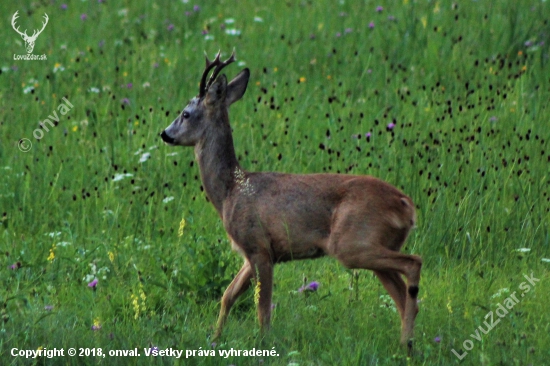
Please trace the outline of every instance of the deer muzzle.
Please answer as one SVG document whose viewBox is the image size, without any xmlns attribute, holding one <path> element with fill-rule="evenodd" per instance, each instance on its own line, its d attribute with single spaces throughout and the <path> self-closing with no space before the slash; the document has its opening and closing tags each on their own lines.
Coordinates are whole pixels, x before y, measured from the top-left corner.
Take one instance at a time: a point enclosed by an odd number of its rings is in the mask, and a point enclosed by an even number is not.
<svg viewBox="0 0 550 366">
<path fill-rule="evenodd" d="M 160 136 L 164 142 L 170 145 L 174 145 L 175 144 L 175 140 L 167 134 L 165 130 L 160 134 Z"/>
</svg>

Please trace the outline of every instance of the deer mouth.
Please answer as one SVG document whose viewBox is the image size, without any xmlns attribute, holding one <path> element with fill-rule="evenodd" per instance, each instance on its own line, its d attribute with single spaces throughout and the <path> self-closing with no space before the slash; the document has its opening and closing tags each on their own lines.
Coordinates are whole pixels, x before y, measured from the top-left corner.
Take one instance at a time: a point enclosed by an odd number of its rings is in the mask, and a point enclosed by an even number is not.
<svg viewBox="0 0 550 366">
<path fill-rule="evenodd" d="M 171 146 L 175 145 L 175 140 L 167 134 L 165 130 L 160 134 L 160 136 L 164 142 Z"/>
</svg>

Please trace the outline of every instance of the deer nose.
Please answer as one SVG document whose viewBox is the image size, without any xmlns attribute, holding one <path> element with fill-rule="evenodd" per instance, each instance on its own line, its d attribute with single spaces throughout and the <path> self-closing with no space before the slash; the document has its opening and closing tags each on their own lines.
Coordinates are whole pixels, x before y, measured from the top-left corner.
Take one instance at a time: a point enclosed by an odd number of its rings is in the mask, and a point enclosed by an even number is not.
<svg viewBox="0 0 550 366">
<path fill-rule="evenodd" d="M 160 136 L 163 141 L 169 144 L 174 144 L 175 140 L 167 134 L 165 130 L 160 134 Z"/>
</svg>

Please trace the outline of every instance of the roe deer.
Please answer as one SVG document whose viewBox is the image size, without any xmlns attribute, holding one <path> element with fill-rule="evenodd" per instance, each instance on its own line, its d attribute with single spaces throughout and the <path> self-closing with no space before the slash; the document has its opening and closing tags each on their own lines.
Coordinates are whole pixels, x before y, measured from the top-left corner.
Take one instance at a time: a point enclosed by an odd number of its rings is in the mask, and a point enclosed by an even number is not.
<svg viewBox="0 0 550 366">
<path fill-rule="evenodd" d="M 221 69 L 235 60 L 234 53 L 222 63 L 219 52 L 213 61 L 206 60 L 206 66 L 201 79 L 198 96 L 194 97 L 175 120 L 161 134 L 162 140 L 170 145 L 193 146 L 204 190 L 218 212 L 234 249 L 244 257 L 244 264 L 223 295 L 214 338 L 220 335 L 229 312 L 236 299 L 251 286 L 251 280 L 255 279 L 259 285 L 258 318 L 262 330 L 268 329 L 270 325 L 273 278 L 273 268 L 276 263 L 298 259 L 315 258 L 327 255 L 334 257 L 349 269 L 368 269 L 374 272 L 395 302 L 401 318 L 401 342 L 411 349 L 414 323 L 418 310 L 417 299 L 422 261 L 420 257 L 399 252 L 416 220 L 414 204 L 410 198 L 392 185 L 371 176 L 332 174 L 310 174 L 304 175 L 269 172 L 247 172 L 240 166 L 235 153 L 228 113 L 229 106 L 240 99 L 247 88 L 250 72 L 246 67 L 229 84 Z M 207 83 L 208 73 L 214 70 Z M 407 278 L 407 286 L 401 276 Z"/>
</svg>

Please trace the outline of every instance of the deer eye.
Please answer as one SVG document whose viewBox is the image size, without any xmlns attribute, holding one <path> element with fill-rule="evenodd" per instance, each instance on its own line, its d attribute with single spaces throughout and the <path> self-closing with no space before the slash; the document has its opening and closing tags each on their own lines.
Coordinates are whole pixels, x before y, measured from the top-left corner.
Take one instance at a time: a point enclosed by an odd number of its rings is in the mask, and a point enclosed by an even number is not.
<svg viewBox="0 0 550 366">
<path fill-rule="evenodd" d="M 183 118 L 186 119 L 190 117 L 190 116 L 189 112 L 185 111 L 182 113 Z"/>
</svg>

